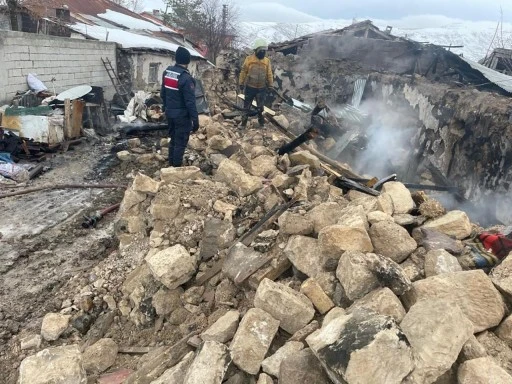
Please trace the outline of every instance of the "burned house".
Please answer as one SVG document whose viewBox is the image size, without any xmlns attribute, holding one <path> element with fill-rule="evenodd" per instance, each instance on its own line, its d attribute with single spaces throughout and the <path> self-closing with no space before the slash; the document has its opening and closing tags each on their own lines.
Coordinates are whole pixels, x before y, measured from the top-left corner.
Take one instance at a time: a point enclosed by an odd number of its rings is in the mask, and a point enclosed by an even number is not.
<svg viewBox="0 0 512 384">
<path fill-rule="evenodd" d="M 447 183 L 461 188 L 463 197 L 475 201 L 480 201 L 505 222 L 510 220 L 508 191 L 512 178 L 511 115 L 512 77 L 455 54 L 441 46 L 421 43 L 393 36 L 390 30 L 382 32 L 368 21 L 339 30 L 313 34 L 269 47 L 275 73 L 275 88 L 283 95 L 314 106 L 317 100 L 324 99 L 338 119 L 342 128 L 329 148 L 318 142 L 319 150 L 333 158 L 354 165 L 359 173 L 383 177 L 396 172 L 407 182 L 427 181 L 434 184 Z M 295 108 L 286 112 L 296 114 L 290 128 L 303 133 L 306 116 Z M 352 118 L 354 108 L 366 120 Z"/>
</svg>

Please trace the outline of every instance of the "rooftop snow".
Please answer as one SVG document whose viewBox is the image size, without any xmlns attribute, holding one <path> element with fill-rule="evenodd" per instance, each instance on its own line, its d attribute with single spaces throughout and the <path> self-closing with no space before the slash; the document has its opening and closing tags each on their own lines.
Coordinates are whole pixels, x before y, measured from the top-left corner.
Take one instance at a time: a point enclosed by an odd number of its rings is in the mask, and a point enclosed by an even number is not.
<svg viewBox="0 0 512 384">
<path fill-rule="evenodd" d="M 162 50 L 174 52 L 178 49 L 179 45 L 152 37 L 139 34 L 132 32 L 119 29 L 88 25 L 81 23 L 77 23 L 69 25 L 70 29 L 94 39 L 101 41 L 108 41 L 120 44 L 123 48 L 130 49 L 130 48 L 137 49 Z M 201 54 L 194 49 L 188 48 L 189 51 L 193 57 L 204 58 Z"/>
<path fill-rule="evenodd" d="M 117 12 L 107 9 L 105 13 L 96 15 L 100 18 L 105 19 L 114 23 L 122 25 L 129 29 L 136 30 L 161 31 L 167 32 L 176 33 L 176 31 L 170 28 L 164 26 L 158 25 L 148 20 L 138 19 L 122 13 Z"/>
</svg>

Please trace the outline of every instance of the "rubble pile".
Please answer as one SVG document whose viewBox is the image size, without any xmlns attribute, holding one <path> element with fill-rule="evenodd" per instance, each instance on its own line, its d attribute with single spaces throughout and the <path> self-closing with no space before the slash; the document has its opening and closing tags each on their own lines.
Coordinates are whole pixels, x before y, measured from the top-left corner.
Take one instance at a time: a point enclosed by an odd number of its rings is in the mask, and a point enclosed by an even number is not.
<svg viewBox="0 0 512 384">
<path fill-rule="evenodd" d="M 463 211 L 444 212 L 436 203 L 418 208 L 410 192 L 399 182 L 387 182 L 378 198 L 354 191 L 345 192 L 331 185 L 319 159 L 305 151 L 279 157 L 273 152 L 283 144 L 284 137 L 269 129 L 239 131 L 220 115 L 201 119 L 201 130 L 191 138 L 186 167 L 162 168 L 153 174 L 136 173 L 120 207 L 116 225 L 120 257 L 131 264 L 123 282 L 112 281 L 108 273 L 68 297 L 61 313 L 49 313 L 44 318 L 40 334 L 24 338 L 20 348 L 32 352 L 20 365 L 19 384 L 59 382 L 80 383 L 256 383 L 260 384 L 335 383 L 512 383 L 512 320 L 507 315 L 512 291 L 508 273 L 510 262 L 507 258 L 489 276 L 482 270 L 469 270 L 464 242 L 477 230 Z M 141 165 L 165 162 L 165 141 L 160 154 L 137 154 L 137 141 L 131 141 L 131 149 L 117 155 L 122 160 Z M 83 325 L 92 312 L 98 315 L 94 324 Z"/>
</svg>

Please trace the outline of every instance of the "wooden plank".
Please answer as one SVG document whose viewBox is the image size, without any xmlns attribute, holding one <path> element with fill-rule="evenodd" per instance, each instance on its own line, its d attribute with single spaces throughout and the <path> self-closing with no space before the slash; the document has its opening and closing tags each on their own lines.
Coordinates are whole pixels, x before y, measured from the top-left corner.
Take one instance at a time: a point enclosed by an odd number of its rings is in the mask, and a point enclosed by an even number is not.
<svg viewBox="0 0 512 384">
<path fill-rule="evenodd" d="M 118 350 L 119 353 L 124 354 L 132 354 L 136 355 L 141 354 L 146 354 L 152 351 L 155 348 L 147 347 L 136 347 L 124 346 L 120 346 Z"/>
<path fill-rule="evenodd" d="M 71 116 L 72 118 L 71 101 L 68 99 L 66 99 L 64 103 L 64 139 L 68 139 L 72 138 L 72 129 Z"/>
<path fill-rule="evenodd" d="M 158 356 L 142 365 L 139 370 L 134 373 L 125 380 L 123 384 L 148 384 L 160 377 L 167 369 L 172 367 L 180 362 L 186 354 L 192 351 L 191 347 L 187 345 L 187 341 L 193 336 L 200 332 L 194 332 L 182 338 L 182 339 L 172 346 L 168 347 Z"/>
<path fill-rule="evenodd" d="M 83 114 L 85 103 L 80 100 L 74 100 L 72 107 L 72 117 L 71 130 L 71 134 L 70 138 L 76 138 L 81 136 L 82 124 Z"/>
</svg>

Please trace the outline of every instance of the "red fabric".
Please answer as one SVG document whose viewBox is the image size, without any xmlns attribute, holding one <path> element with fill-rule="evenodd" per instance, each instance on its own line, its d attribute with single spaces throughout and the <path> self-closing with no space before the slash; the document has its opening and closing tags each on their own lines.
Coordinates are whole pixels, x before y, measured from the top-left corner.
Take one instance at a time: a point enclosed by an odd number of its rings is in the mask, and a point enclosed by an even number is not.
<svg viewBox="0 0 512 384">
<path fill-rule="evenodd" d="M 506 257 L 512 250 L 512 239 L 507 238 L 505 235 L 499 233 L 497 234 L 493 234 L 486 232 L 484 232 L 479 235 L 480 240 L 486 249 L 491 250 L 493 254 L 500 258 Z"/>
</svg>

